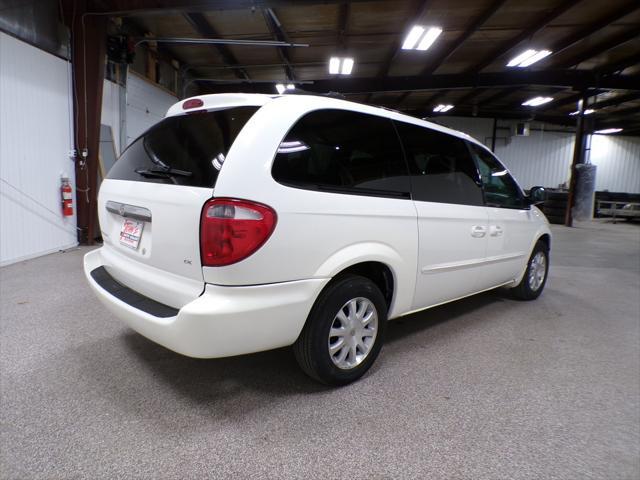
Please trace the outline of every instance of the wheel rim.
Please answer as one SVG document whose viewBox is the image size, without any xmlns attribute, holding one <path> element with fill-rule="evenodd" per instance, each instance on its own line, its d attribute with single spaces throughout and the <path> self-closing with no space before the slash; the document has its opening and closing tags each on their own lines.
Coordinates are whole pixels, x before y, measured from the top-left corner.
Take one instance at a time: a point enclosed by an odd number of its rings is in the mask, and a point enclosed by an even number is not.
<svg viewBox="0 0 640 480">
<path fill-rule="evenodd" d="M 348 301 L 343 305 L 334 318 L 329 332 L 328 343 L 329 354 L 334 364 L 341 369 L 351 369 L 361 364 L 367 357 L 375 344 L 378 328 L 378 317 L 376 307 L 368 298 L 358 297 Z"/>
<path fill-rule="evenodd" d="M 529 286 L 532 291 L 537 291 L 542 285 L 544 281 L 546 274 L 546 255 L 542 252 L 537 252 L 532 259 L 530 264 L 529 275 L 528 282 L 529 280 Z"/>
</svg>

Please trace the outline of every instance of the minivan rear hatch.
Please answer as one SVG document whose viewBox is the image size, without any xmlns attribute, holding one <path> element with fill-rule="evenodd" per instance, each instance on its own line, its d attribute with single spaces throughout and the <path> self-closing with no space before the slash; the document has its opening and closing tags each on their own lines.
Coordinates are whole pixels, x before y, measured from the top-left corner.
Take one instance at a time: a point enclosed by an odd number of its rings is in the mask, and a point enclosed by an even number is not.
<svg viewBox="0 0 640 480">
<path fill-rule="evenodd" d="M 199 233 L 201 212 L 205 202 L 212 197 L 218 175 L 224 164 L 229 151 L 238 134 L 259 107 L 246 105 L 209 111 L 204 110 L 168 117 L 149 129 L 129 146 L 111 169 L 101 187 L 98 202 L 100 225 L 104 242 L 102 256 L 107 270 L 114 278 L 130 288 L 159 302 L 178 308 L 200 295 L 204 286 L 200 255 Z"/>
</svg>

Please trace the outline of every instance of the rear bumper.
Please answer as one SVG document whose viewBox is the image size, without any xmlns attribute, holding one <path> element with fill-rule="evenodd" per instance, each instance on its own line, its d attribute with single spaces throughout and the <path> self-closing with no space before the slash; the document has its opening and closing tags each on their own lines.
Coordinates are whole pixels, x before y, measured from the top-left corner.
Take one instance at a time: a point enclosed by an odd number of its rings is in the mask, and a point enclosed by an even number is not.
<svg viewBox="0 0 640 480">
<path fill-rule="evenodd" d="M 84 258 L 84 271 L 89 284 L 99 299 L 113 314 L 139 333 L 153 341 L 183 355 L 199 358 L 216 358 L 251 353 L 290 345 L 297 339 L 316 298 L 329 279 L 314 279 L 254 286 L 229 287 L 205 284 L 202 295 L 180 308 L 174 316 L 156 316 L 127 302 L 127 297 L 123 295 L 116 296 L 100 285 L 90 273 L 104 265 L 101 259 L 101 249 L 90 251 Z"/>
</svg>

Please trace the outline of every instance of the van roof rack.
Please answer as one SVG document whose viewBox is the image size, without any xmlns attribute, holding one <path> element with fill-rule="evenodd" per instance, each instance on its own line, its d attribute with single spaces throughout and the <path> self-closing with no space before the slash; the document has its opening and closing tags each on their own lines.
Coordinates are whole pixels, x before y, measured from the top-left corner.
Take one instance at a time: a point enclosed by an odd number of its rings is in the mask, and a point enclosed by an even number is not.
<svg viewBox="0 0 640 480">
<path fill-rule="evenodd" d="M 346 96 L 338 92 L 329 92 L 321 93 L 303 90 L 303 89 L 296 88 L 296 89 L 287 91 L 286 95 L 305 95 L 318 96 L 346 100 Z"/>
</svg>

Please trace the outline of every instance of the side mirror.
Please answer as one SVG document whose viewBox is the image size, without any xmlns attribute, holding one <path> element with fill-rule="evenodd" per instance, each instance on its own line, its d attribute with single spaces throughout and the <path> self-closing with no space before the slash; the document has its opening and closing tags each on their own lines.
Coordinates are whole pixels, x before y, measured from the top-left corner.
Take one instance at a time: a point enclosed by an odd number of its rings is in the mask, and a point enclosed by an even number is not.
<svg viewBox="0 0 640 480">
<path fill-rule="evenodd" d="M 535 205 L 541 204 L 545 202 L 546 198 L 546 192 L 543 186 L 535 186 L 530 189 L 528 198 L 530 204 Z"/>
</svg>

